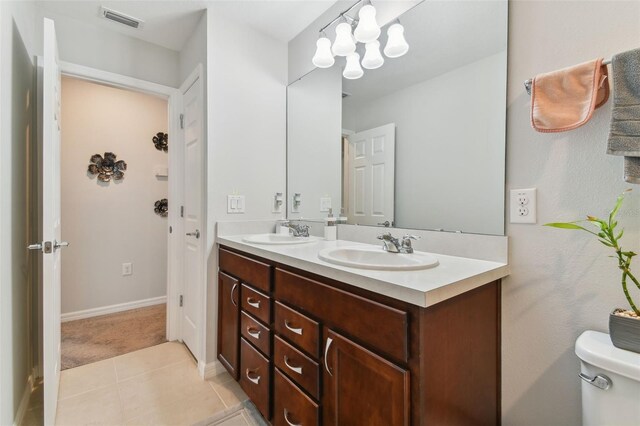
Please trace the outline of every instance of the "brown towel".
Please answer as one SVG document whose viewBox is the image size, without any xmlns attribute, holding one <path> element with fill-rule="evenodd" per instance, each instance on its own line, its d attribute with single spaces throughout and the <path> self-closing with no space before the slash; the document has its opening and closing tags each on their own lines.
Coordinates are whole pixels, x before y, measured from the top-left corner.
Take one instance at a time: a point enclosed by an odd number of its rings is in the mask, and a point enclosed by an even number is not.
<svg viewBox="0 0 640 426">
<path fill-rule="evenodd" d="M 537 75 L 533 80 L 531 91 L 531 125 L 537 132 L 560 132 L 572 130 L 585 124 L 591 117 L 595 108 L 601 107 L 609 98 L 609 90 L 607 66 L 602 64 L 603 59 L 599 58 L 582 64 L 549 73 Z"/>
</svg>

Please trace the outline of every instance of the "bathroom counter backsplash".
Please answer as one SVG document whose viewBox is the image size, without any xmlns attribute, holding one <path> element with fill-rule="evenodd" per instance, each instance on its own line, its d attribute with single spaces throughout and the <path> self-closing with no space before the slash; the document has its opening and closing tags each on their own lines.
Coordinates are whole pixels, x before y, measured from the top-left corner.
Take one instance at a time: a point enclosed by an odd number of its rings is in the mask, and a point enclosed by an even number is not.
<svg viewBox="0 0 640 426">
<path fill-rule="evenodd" d="M 279 263 L 333 279 L 380 294 L 423 307 L 430 306 L 501 278 L 509 274 L 508 262 L 475 259 L 431 252 L 439 260 L 439 266 L 429 269 L 410 271 L 390 271 L 361 269 L 336 265 L 320 260 L 317 253 L 327 248 L 362 245 L 371 248 L 371 244 L 342 240 L 331 241 L 321 240 L 314 243 L 294 245 L 261 245 L 244 242 L 243 238 L 249 234 L 233 235 L 220 235 L 225 231 L 230 231 L 238 228 L 224 224 L 221 228 L 219 222 L 217 244 L 235 249 Z M 416 250 L 424 250 L 416 244 Z"/>
</svg>

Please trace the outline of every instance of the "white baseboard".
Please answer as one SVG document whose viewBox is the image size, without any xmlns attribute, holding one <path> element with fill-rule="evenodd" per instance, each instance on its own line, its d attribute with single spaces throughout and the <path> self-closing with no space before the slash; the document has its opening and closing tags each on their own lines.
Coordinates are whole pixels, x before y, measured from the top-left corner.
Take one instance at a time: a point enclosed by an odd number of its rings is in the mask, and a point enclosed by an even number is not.
<svg viewBox="0 0 640 426">
<path fill-rule="evenodd" d="M 31 395 L 33 390 L 33 376 L 29 376 L 28 380 L 26 385 L 16 413 L 14 421 L 13 426 L 19 426 L 21 425 L 28 408 L 30 400 Z"/>
<path fill-rule="evenodd" d="M 198 362 L 198 370 L 201 378 L 205 380 L 216 376 L 222 373 L 227 371 L 222 364 L 217 360 L 210 363 L 205 363 L 201 361 Z"/>
<path fill-rule="evenodd" d="M 166 303 L 166 296 L 159 297 L 129 302 L 79 311 L 61 314 L 61 322 L 83 319 L 103 315 L 125 311 L 159 304 Z"/>
</svg>

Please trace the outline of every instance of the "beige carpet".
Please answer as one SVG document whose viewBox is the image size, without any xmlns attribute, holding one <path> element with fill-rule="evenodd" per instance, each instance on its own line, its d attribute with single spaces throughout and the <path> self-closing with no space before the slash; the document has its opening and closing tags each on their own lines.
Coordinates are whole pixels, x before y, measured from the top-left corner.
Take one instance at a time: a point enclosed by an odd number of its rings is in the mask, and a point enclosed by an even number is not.
<svg viewBox="0 0 640 426">
<path fill-rule="evenodd" d="M 80 366 L 127 353 L 166 342 L 166 303 L 149 307 L 126 311 L 118 313 L 67 322 L 62 323 L 61 329 L 62 338 L 61 357 L 62 370 Z"/>
</svg>

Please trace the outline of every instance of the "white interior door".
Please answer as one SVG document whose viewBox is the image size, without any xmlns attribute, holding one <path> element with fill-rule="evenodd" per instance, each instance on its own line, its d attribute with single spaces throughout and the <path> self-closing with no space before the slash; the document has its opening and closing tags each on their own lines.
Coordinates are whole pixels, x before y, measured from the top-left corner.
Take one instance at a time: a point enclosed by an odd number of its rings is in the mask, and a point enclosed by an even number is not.
<svg viewBox="0 0 640 426">
<path fill-rule="evenodd" d="M 395 155 L 395 124 L 391 123 L 383 126 L 352 134 L 347 137 L 349 141 L 348 159 L 349 203 L 347 210 L 347 215 L 349 223 L 364 225 L 383 225 L 387 220 L 391 226 L 394 221 Z"/>
<path fill-rule="evenodd" d="M 184 254 L 184 274 L 182 299 L 181 327 L 182 340 L 196 357 L 200 358 L 200 331 L 203 326 L 202 321 L 202 291 L 204 283 L 204 242 L 205 236 L 203 230 L 203 161 L 204 153 L 202 137 L 203 133 L 203 101 L 201 77 L 197 74 L 192 78 L 188 79 L 182 87 L 184 114 L 182 119 L 184 130 L 184 229 L 185 233 Z"/>
<path fill-rule="evenodd" d="M 43 253 L 42 269 L 43 287 L 43 341 L 44 417 L 44 425 L 53 425 L 55 420 L 60 372 L 60 352 L 61 336 L 60 331 L 61 317 L 61 249 L 67 243 L 61 243 L 60 212 L 60 140 L 61 81 L 54 21 L 44 18 L 44 41 L 42 99 L 42 230 L 43 241 L 40 246 Z"/>
</svg>

